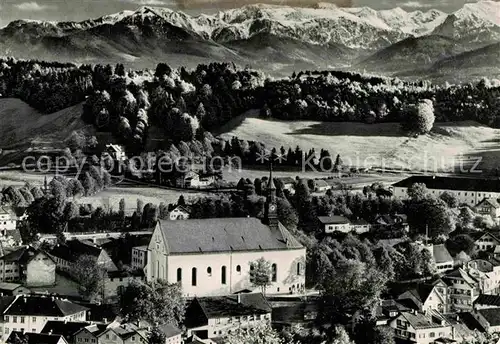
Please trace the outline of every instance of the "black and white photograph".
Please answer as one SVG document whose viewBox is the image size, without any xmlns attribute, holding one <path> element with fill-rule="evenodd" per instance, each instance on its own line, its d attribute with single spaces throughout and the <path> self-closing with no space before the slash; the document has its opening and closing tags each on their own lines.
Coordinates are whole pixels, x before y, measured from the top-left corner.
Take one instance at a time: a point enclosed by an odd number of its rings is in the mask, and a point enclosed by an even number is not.
<svg viewBox="0 0 500 344">
<path fill-rule="evenodd" d="M 500 344 L 500 0 L 91 0 L 0 0 L 0 344 Z"/>
</svg>

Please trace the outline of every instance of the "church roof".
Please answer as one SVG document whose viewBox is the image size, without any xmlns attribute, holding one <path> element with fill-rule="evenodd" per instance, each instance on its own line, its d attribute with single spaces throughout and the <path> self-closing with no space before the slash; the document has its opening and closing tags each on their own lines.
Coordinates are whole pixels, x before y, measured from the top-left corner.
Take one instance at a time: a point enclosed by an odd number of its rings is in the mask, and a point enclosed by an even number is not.
<svg viewBox="0 0 500 344">
<path fill-rule="evenodd" d="M 242 251 L 259 251 L 276 250 L 297 249 L 303 247 L 280 222 L 277 229 L 272 229 L 257 218 L 213 218 L 211 219 L 194 219 L 179 221 L 160 220 L 159 225 L 165 238 L 168 251 L 173 254 Z"/>
</svg>

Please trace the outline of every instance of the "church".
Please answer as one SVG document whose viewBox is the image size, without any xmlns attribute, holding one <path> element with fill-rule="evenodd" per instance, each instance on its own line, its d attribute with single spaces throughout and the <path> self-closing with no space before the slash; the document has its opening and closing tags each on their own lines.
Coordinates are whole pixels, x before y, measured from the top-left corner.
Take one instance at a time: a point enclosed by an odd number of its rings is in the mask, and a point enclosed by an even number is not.
<svg viewBox="0 0 500 344">
<path fill-rule="evenodd" d="M 250 271 L 253 267 L 251 263 L 262 257 L 271 263 L 271 285 L 266 288 L 267 294 L 287 294 L 300 292 L 305 286 L 305 274 L 306 248 L 279 222 L 277 214 L 276 191 L 271 172 L 267 188 L 268 192 L 264 219 L 250 218 L 227 218 L 193 219 L 181 221 L 160 220 L 157 224 L 148 247 L 148 263 L 146 269 L 146 277 L 148 281 L 165 280 L 170 283 L 180 283 L 185 297 L 221 296 L 246 291 L 261 291 L 260 287 L 252 284 Z"/>
</svg>

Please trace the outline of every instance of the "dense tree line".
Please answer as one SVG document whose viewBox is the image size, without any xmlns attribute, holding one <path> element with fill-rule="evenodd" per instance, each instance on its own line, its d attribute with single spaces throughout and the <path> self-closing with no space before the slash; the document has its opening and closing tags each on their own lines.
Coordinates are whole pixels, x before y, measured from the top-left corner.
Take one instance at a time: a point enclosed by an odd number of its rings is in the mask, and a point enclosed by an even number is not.
<svg viewBox="0 0 500 344">
<path fill-rule="evenodd" d="M 427 82 L 406 82 L 396 79 L 363 76 L 352 73 L 331 71 L 300 73 L 289 78 L 277 80 L 266 79 L 261 73 L 236 67 L 228 63 L 215 63 L 198 66 L 195 70 L 174 69 L 161 62 L 154 71 L 126 71 L 123 65 L 81 65 L 2 59 L 0 63 L 0 93 L 2 97 L 17 97 L 43 112 L 50 113 L 85 101 L 83 119 L 103 131 L 110 131 L 124 143 L 141 151 L 149 136 L 158 137 L 157 130 L 149 130 L 152 126 L 162 131 L 161 139 L 174 142 L 204 141 L 203 131 L 217 128 L 249 109 L 261 109 L 261 116 L 289 120 L 354 121 L 369 123 L 380 122 L 412 122 L 413 118 L 417 119 L 412 130 L 426 133 L 434 117 L 436 121 L 473 120 L 492 126 L 499 126 L 500 87 L 492 87 L 486 79 L 476 84 L 452 85 L 432 85 Z M 418 117 L 414 114 L 428 114 L 433 107 L 433 116 Z M 231 151 L 237 151 L 240 147 L 231 147 Z"/>
</svg>

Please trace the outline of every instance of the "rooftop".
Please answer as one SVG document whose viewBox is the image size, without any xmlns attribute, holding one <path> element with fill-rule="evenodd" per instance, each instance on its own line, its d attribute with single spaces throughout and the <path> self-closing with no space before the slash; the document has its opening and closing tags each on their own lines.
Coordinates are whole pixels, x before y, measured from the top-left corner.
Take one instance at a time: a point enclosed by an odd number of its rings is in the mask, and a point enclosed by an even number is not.
<svg viewBox="0 0 500 344">
<path fill-rule="evenodd" d="M 330 224 L 349 224 L 350 222 L 346 217 L 340 216 L 319 216 L 318 219 L 321 223 L 325 225 Z"/>
<path fill-rule="evenodd" d="M 272 308 L 262 293 L 251 293 L 247 294 L 232 295 L 219 297 L 207 297 L 195 298 L 203 310 L 207 318 L 217 318 L 227 316 L 235 316 L 250 315 L 271 313 Z M 240 299 L 238 303 L 238 295 Z"/>
<path fill-rule="evenodd" d="M 181 330 L 177 327 L 171 324 L 165 324 L 159 326 L 160 331 L 162 331 L 166 336 L 168 338 L 182 334 L 182 330 Z"/>
<path fill-rule="evenodd" d="M 433 257 L 436 264 L 446 263 L 451 262 L 453 262 L 453 258 L 444 244 L 441 244 L 437 245 L 433 245 L 432 250 Z"/>
<path fill-rule="evenodd" d="M 298 249 L 303 247 L 280 222 L 277 229 L 273 229 L 264 224 L 260 219 L 250 218 L 224 218 L 198 219 L 179 221 L 160 220 L 158 223 L 162 231 L 169 253 L 179 254 L 213 252 L 248 251 L 259 251 L 293 249 Z"/>
<path fill-rule="evenodd" d="M 486 309 L 481 309 L 476 311 L 488 322 L 490 326 L 499 326 L 500 324 L 500 313 L 498 308 L 490 308 Z"/>
<path fill-rule="evenodd" d="M 17 331 L 13 331 L 10 335 L 7 340 L 8 343 L 17 343 L 20 341 L 15 338 L 20 338 L 26 339 L 22 341 L 22 343 L 31 344 L 56 344 L 60 343 L 61 338 L 65 344 L 67 343 L 66 339 L 62 336 L 57 334 L 49 335 L 51 334 L 42 334 L 27 332 L 29 333 L 22 333 Z"/>
<path fill-rule="evenodd" d="M 401 315 L 403 317 L 407 320 L 414 329 L 434 328 L 443 327 L 448 325 L 446 319 L 436 312 L 434 312 L 427 314 L 422 313 L 418 312 L 402 312 Z"/>
<path fill-rule="evenodd" d="M 4 314 L 11 315 L 20 315 L 43 316 L 61 317 L 78 313 L 87 310 L 87 308 L 64 299 L 59 299 L 54 297 L 44 296 L 32 296 L 18 295 L 16 298 L 5 311 Z"/>
<path fill-rule="evenodd" d="M 81 329 L 86 327 L 90 325 L 89 323 L 85 322 L 76 322 L 54 321 L 48 321 L 45 325 L 41 331 L 41 333 L 48 334 L 56 334 L 64 336 L 68 341 L 72 341 L 72 337 Z"/>
<path fill-rule="evenodd" d="M 425 184 L 427 188 L 432 189 L 467 191 L 499 192 L 500 192 L 500 180 L 496 179 L 478 179 L 474 178 L 452 177 L 426 176 L 412 176 L 392 185 L 395 187 L 409 187 L 416 183 L 421 183 Z"/>
<path fill-rule="evenodd" d="M 500 208 L 500 205 L 496 199 L 490 198 L 484 198 L 483 200 L 479 202 L 476 206 L 477 207 L 485 205 L 490 206 L 496 209 Z"/>
<path fill-rule="evenodd" d="M 480 305 L 484 305 L 499 306 L 500 308 L 500 295 L 496 295 L 480 294 L 476 300 L 475 299 L 474 304 Z"/>
<path fill-rule="evenodd" d="M 20 264 L 25 264 L 29 263 L 32 259 L 40 253 L 44 253 L 43 252 L 30 246 L 23 246 L 23 247 L 16 249 L 16 250 L 6 254 L 4 256 L 0 257 L 1 260 L 8 262 L 16 262 Z M 47 254 L 47 258 L 51 259 L 53 258 L 50 258 Z"/>
<path fill-rule="evenodd" d="M 18 288 L 23 286 L 20 284 L 16 283 L 0 282 L 0 291 L 13 291 Z"/>
</svg>

